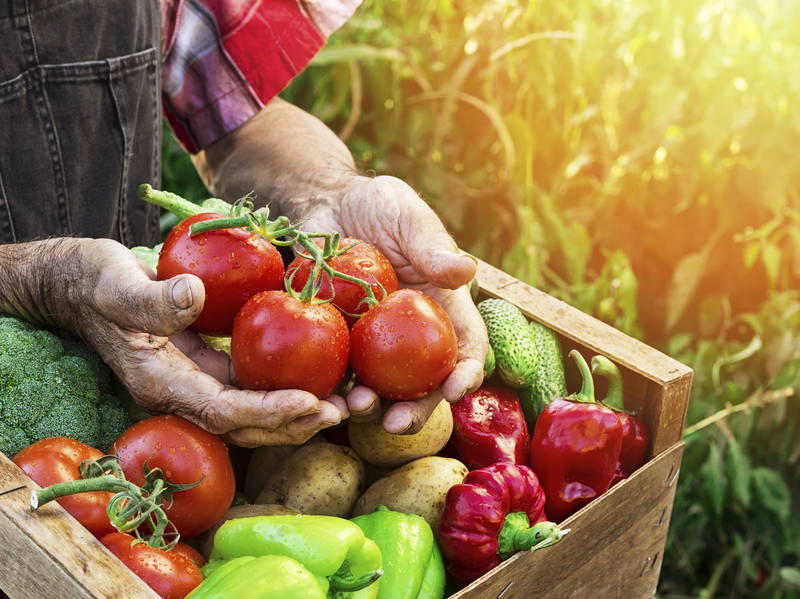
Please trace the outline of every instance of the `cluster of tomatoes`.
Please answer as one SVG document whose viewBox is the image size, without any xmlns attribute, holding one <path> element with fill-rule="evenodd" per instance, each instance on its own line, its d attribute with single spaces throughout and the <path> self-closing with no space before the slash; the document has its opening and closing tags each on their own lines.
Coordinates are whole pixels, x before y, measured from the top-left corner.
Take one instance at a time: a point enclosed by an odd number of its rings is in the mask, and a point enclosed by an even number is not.
<svg viewBox="0 0 800 599">
<path fill-rule="evenodd" d="M 176 485 L 195 485 L 173 494 L 161 504 L 168 519 L 182 538 L 190 538 L 209 529 L 221 519 L 231 504 L 235 493 L 235 477 L 228 450 L 220 438 L 177 416 L 164 415 L 146 419 L 132 425 L 119 436 L 107 453 L 116 456 L 126 480 L 140 486 L 145 485 L 145 470 L 160 469 L 167 482 Z M 181 541 L 168 548 L 137 541 L 137 537 L 125 532 L 119 532 L 111 522 L 107 510 L 114 493 L 107 491 L 93 491 L 61 497 L 58 502 L 129 568 L 165 599 L 178 599 L 186 595 L 203 580 L 200 568 L 206 562 L 201 554 L 189 545 Z M 81 463 L 87 460 L 99 460 L 104 455 L 101 451 L 70 438 L 56 437 L 41 440 L 25 448 L 14 456 L 13 461 L 33 480 L 42 487 L 79 479 Z M 129 531 L 147 536 L 150 531 L 145 524 L 140 531 Z"/>
<path fill-rule="evenodd" d="M 457 343 L 453 326 L 445 311 L 423 292 L 398 288 L 397 276 L 387 258 L 373 246 L 357 239 L 333 237 L 335 243 L 316 241 L 316 247 L 305 243 L 308 249 L 326 248 L 326 253 L 300 254 L 286 267 L 280 253 L 269 239 L 243 228 L 226 228 L 192 234 L 192 224 L 223 218 L 221 214 L 203 213 L 184 219 L 169 233 L 159 257 L 157 275 L 161 281 L 182 273 L 193 273 L 203 281 L 207 295 L 203 309 L 192 328 L 203 334 L 231 336 L 231 359 L 239 386 L 257 390 L 304 389 L 323 399 L 332 393 L 342 381 L 350 365 L 358 380 L 386 399 L 414 400 L 436 389 L 456 365 Z"/>
</svg>

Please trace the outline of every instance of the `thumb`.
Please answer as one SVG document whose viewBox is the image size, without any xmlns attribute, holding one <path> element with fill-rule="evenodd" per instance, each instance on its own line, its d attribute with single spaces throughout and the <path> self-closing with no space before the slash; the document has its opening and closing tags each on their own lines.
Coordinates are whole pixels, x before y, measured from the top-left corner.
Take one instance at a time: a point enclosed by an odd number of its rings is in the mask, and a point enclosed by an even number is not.
<svg viewBox="0 0 800 599">
<path fill-rule="evenodd" d="M 138 275 L 129 278 L 118 276 L 112 280 L 108 279 L 100 281 L 94 295 L 97 308 L 106 318 L 121 327 L 145 332 L 161 336 L 169 336 L 184 330 L 199 316 L 205 302 L 205 290 L 202 281 L 196 276 L 189 274 L 182 274 L 163 281 L 152 281 L 140 271 Z"/>
<path fill-rule="evenodd" d="M 477 261 L 471 255 L 455 250 L 427 247 L 418 251 L 410 250 L 408 257 L 415 268 L 427 281 L 440 288 L 453 289 L 466 285 L 474 278 L 477 270 Z"/>
</svg>

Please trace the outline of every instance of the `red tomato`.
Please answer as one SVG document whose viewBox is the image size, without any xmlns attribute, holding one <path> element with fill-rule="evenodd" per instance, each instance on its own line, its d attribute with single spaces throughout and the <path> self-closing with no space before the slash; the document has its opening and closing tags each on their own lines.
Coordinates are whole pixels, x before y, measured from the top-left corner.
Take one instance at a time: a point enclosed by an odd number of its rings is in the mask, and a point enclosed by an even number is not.
<svg viewBox="0 0 800 599">
<path fill-rule="evenodd" d="M 55 437 L 38 441 L 20 451 L 13 459 L 14 463 L 42 488 L 61 482 L 80 479 L 79 465 L 85 460 L 95 460 L 103 456 L 102 452 L 71 438 Z M 93 534 L 98 538 L 116 530 L 111 524 L 106 512 L 107 503 L 115 493 L 107 492 L 89 492 L 67 496 L 58 500 L 59 504 Z"/>
<path fill-rule="evenodd" d="M 157 275 L 160 281 L 184 273 L 196 274 L 204 283 L 206 295 L 203 310 L 192 326 L 198 332 L 215 335 L 230 335 L 235 315 L 248 298 L 260 291 L 283 288 L 284 267 L 280 253 L 269 241 L 243 229 L 228 229 L 203 233 L 190 237 L 189 232 L 191 225 L 198 222 L 221 218 L 219 213 L 204 213 L 186 218 L 173 228 L 165 241 L 159 256 Z"/>
<path fill-rule="evenodd" d="M 300 301 L 281 291 L 266 291 L 253 296 L 242 308 L 235 318 L 231 342 L 231 361 L 241 388 L 260 390 L 297 389 L 306 390 L 320 398 L 330 395 L 342 379 L 347 367 L 349 347 L 349 331 L 342 315 L 330 304 L 313 304 Z"/>
<path fill-rule="evenodd" d="M 457 340 L 453 326 L 446 312 L 433 300 L 421 292 L 413 289 L 402 289 L 391 294 L 361 317 L 351 330 L 350 365 L 360 381 L 371 388 L 382 397 L 394 400 L 410 400 L 419 398 L 436 389 L 455 367 L 458 354 Z"/>
<path fill-rule="evenodd" d="M 380 286 L 382 285 L 387 295 L 398 289 L 398 282 L 396 274 L 389 261 L 377 248 L 361 240 L 346 237 L 339 240 L 339 247 L 345 247 L 353 243 L 360 242 L 340 255 L 327 261 L 331 267 L 343 273 L 369 282 L 375 296 L 379 301 L 385 296 Z M 357 284 L 334 276 L 333 285 L 323 273 L 322 285 L 316 296 L 321 299 L 335 298 L 332 302 L 343 314 L 348 326 L 352 326 L 358 319 L 347 314 L 363 314 L 369 307 L 365 304 L 358 305 L 366 295 L 364 288 Z M 313 262 L 301 256 L 297 256 L 286 269 L 287 274 L 293 274 L 292 289 L 301 292 L 310 275 Z M 317 241 L 318 245 L 322 245 L 323 241 Z"/>
<path fill-rule="evenodd" d="M 230 506 L 235 490 L 234 474 L 227 448 L 219 437 L 208 432 L 196 425 L 175 415 L 161 415 L 137 422 L 121 434 L 108 452 L 118 455 L 126 479 L 140 486 L 144 483 L 143 465 L 146 460 L 151 469 L 157 467 L 162 470 L 167 481 L 175 484 L 200 483 L 190 489 L 174 493 L 172 505 L 163 505 L 169 519 L 183 537 L 191 537 L 206 530 L 218 522 Z"/>
<path fill-rule="evenodd" d="M 182 552 L 174 549 L 167 551 L 152 547 L 142 542 L 134 544 L 134 536 L 125 533 L 116 532 L 103 536 L 100 540 L 109 550 L 163 599 L 182 599 L 204 580 L 200 568 Z"/>
<path fill-rule="evenodd" d="M 198 550 L 184 542 L 179 541 L 170 551 L 180 553 L 182 554 L 199 567 L 203 567 L 207 563 L 205 558 Z"/>
</svg>

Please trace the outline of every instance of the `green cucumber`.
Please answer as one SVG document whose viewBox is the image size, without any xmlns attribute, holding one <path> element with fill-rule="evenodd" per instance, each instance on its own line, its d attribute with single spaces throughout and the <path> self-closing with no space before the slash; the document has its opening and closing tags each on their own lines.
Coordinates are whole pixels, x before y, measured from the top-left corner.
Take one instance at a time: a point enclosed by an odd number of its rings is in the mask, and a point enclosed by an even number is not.
<svg viewBox="0 0 800 599">
<path fill-rule="evenodd" d="M 487 328 L 490 344 L 495 356 L 495 370 L 504 384 L 516 389 L 528 424 L 532 425 L 545 406 L 556 398 L 566 396 L 565 368 L 559 340 L 554 332 L 538 322 L 529 322 L 523 313 L 513 303 L 497 298 L 482 300 L 477 306 Z"/>
<path fill-rule="evenodd" d="M 495 354 L 495 371 L 506 385 L 513 388 L 531 387 L 537 377 L 538 367 L 538 356 L 535 350 L 535 341 L 533 333 L 524 314 L 515 306 L 506 300 L 491 298 L 480 302 L 477 307 L 486 325 L 490 344 Z"/>
<path fill-rule="evenodd" d="M 484 378 L 487 379 L 491 377 L 495 371 L 496 363 L 494 351 L 490 344 L 489 348 L 484 365 Z"/>
<path fill-rule="evenodd" d="M 534 338 L 534 346 L 538 356 L 538 375 L 532 385 L 517 391 L 529 425 L 532 424 L 544 408 L 555 399 L 567 396 L 564 362 L 560 342 L 557 336 L 552 330 L 537 322 L 529 322 Z"/>
</svg>

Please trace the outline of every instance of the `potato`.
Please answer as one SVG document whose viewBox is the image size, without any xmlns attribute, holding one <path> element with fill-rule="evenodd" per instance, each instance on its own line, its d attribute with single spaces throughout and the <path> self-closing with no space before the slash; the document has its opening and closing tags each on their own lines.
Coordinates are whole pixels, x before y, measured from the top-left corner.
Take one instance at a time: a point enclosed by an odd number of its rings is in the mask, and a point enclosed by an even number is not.
<svg viewBox="0 0 800 599">
<path fill-rule="evenodd" d="M 447 444 L 453 429 L 453 420 L 450 405 L 445 400 L 441 400 L 421 430 L 414 434 L 390 434 L 384 430 L 380 421 L 361 423 L 349 422 L 348 429 L 350 445 L 365 461 L 377 466 L 391 467 L 401 465 L 421 457 L 435 455 Z"/>
<path fill-rule="evenodd" d="M 285 505 L 296 509 L 305 514 L 328 515 L 342 517 L 348 517 L 364 485 L 364 464 L 355 452 L 347 447 L 326 442 L 314 441 L 306 445 L 299 447 L 268 479 L 265 485 L 257 497 L 256 503 Z"/>
<path fill-rule="evenodd" d="M 289 445 L 267 446 L 255 448 L 248 462 L 244 483 L 244 491 L 249 501 L 254 502 L 270 476 L 279 469 L 298 448 L 298 446 Z"/>
<path fill-rule="evenodd" d="M 203 556 L 208 560 L 213 545 L 213 541 L 215 533 L 224 522 L 232 519 L 257 516 L 289 514 L 297 514 L 299 511 L 289 507 L 281 505 L 263 505 L 249 504 L 230 507 L 221 520 L 210 529 L 196 538 L 192 539 L 193 543 Z"/>
<path fill-rule="evenodd" d="M 353 512 L 353 516 L 371 513 L 380 505 L 384 505 L 390 509 L 401 512 L 417 514 L 424 518 L 435 531 L 443 509 L 447 492 L 453 485 L 461 483 L 468 472 L 468 468 L 458 460 L 439 456 L 430 456 L 417 459 L 400 467 L 373 483 L 357 501 Z"/>
</svg>

